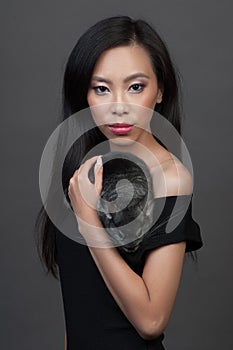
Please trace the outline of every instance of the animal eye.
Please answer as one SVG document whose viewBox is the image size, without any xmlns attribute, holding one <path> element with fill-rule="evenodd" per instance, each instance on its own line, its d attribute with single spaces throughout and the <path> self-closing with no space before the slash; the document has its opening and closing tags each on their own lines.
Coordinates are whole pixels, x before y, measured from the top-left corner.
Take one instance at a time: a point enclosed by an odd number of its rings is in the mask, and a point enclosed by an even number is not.
<svg viewBox="0 0 233 350">
<path fill-rule="evenodd" d="M 130 86 L 130 90 L 133 92 L 140 92 L 144 89 L 145 85 L 141 83 L 137 83 L 135 84 L 134 84 Z"/>
<path fill-rule="evenodd" d="M 95 94 L 101 95 L 106 94 L 108 89 L 107 87 L 103 86 L 95 86 L 97 87 L 93 87 L 93 90 L 97 93 Z"/>
</svg>

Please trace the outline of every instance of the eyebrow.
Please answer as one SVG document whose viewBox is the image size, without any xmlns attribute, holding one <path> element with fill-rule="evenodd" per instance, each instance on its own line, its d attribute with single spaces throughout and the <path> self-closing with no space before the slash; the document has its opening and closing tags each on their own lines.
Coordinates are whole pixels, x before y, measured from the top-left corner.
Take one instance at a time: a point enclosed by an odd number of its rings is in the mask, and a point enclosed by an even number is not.
<svg viewBox="0 0 233 350">
<path fill-rule="evenodd" d="M 133 73 L 135 74 L 130 75 L 124 79 L 124 83 L 126 83 L 130 81 L 131 80 L 142 77 L 145 78 L 149 79 L 151 78 L 147 75 L 143 73 L 139 72 L 137 73 Z M 109 80 L 99 76 L 94 76 L 92 77 L 92 81 L 95 80 L 93 81 L 104 82 L 110 84 L 111 84 L 113 83 Z"/>
</svg>

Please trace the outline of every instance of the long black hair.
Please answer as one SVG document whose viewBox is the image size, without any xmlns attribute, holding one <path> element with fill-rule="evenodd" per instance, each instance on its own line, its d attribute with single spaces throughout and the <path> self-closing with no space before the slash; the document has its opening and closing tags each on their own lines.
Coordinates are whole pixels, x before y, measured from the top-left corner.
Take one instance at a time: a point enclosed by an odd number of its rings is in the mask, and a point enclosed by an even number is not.
<svg viewBox="0 0 233 350">
<path fill-rule="evenodd" d="M 71 115 L 88 107 L 87 98 L 87 94 L 93 70 L 98 59 L 103 52 L 114 47 L 125 46 L 137 44 L 143 47 L 148 53 L 150 57 L 154 71 L 157 77 L 158 85 L 163 91 L 163 98 L 161 103 L 155 105 L 155 111 L 163 115 L 176 129 L 181 135 L 181 101 L 180 78 L 179 72 L 172 62 L 169 52 L 164 42 L 153 27 L 147 22 L 141 19 L 135 20 L 127 16 L 116 16 L 101 20 L 87 30 L 79 39 L 71 52 L 66 65 L 63 84 L 62 95 L 62 121 L 71 116 Z M 47 273 L 51 272 L 54 277 L 58 280 L 58 269 L 57 265 L 55 237 L 57 228 L 50 219 L 43 205 L 35 221 L 35 236 L 38 253 L 42 263 L 47 267 Z M 106 138 L 97 127 L 82 135 L 72 146 L 66 157 L 63 167 L 62 180 L 64 192 L 68 187 L 69 181 L 75 171 L 80 165 L 86 154 L 95 146 L 106 140 Z M 197 258 L 196 254 L 190 253 L 194 260 Z"/>
</svg>

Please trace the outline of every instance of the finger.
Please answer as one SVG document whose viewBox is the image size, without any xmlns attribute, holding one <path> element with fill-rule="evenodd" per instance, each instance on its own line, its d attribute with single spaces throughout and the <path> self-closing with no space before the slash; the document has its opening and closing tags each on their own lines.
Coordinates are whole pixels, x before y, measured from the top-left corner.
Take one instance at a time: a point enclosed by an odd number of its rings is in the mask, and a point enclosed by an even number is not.
<svg viewBox="0 0 233 350">
<path fill-rule="evenodd" d="M 79 168 L 75 170 L 77 171 L 74 172 L 74 174 L 78 175 L 82 169 L 83 165 L 82 163 Z"/>
<path fill-rule="evenodd" d="M 80 194 L 82 198 L 86 203 L 86 204 L 95 209 L 96 207 L 96 199 L 99 195 L 96 189 L 95 185 L 94 185 L 90 182 L 88 174 L 90 169 L 98 159 L 98 155 L 89 159 L 83 164 L 81 171 L 78 176 L 79 184 L 79 188 Z"/>
<path fill-rule="evenodd" d="M 69 184 L 68 191 L 68 195 L 71 200 L 72 194 L 71 186 Z"/>
<path fill-rule="evenodd" d="M 102 167 L 103 163 L 102 162 L 102 158 L 100 155 L 97 159 L 95 166 L 95 170 L 97 170 Z"/>
<path fill-rule="evenodd" d="M 99 155 L 95 156 L 94 156 L 88 159 L 83 163 L 81 164 L 83 165 L 92 164 L 98 159 Z"/>
<path fill-rule="evenodd" d="M 84 176 L 85 177 L 87 176 L 88 178 L 88 173 L 90 169 L 97 161 L 100 156 L 96 156 L 94 157 L 93 157 L 85 161 L 85 163 L 83 165 L 82 169 L 82 173 Z"/>
<path fill-rule="evenodd" d="M 99 196 L 100 194 L 102 189 L 103 177 L 103 166 L 95 166 L 95 188 L 98 194 Z"/>
</svg>

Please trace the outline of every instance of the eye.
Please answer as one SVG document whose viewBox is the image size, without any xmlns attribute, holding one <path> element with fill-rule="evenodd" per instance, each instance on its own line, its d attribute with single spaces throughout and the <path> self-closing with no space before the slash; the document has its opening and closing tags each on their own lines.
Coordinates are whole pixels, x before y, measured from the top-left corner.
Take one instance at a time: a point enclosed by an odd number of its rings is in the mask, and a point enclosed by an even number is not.
<svg viewBox="0 0 233 350">
<path fill-rule="evenodd" d="M 103 95 L 107 93 L 107 91 L 109 91 L 107 87 L 103 86 L 96 86 L 92 88 L 95 92 L 97 95 Z"/>
<path fill-rule="evenodd" d="M 137 83 L 132 85 L 131 84 L 130 89 L 133 93 L 137 93 L 143 91 L 143 90 L 145 86 L 146 85 L 141 83 Z"/>
</svg>

